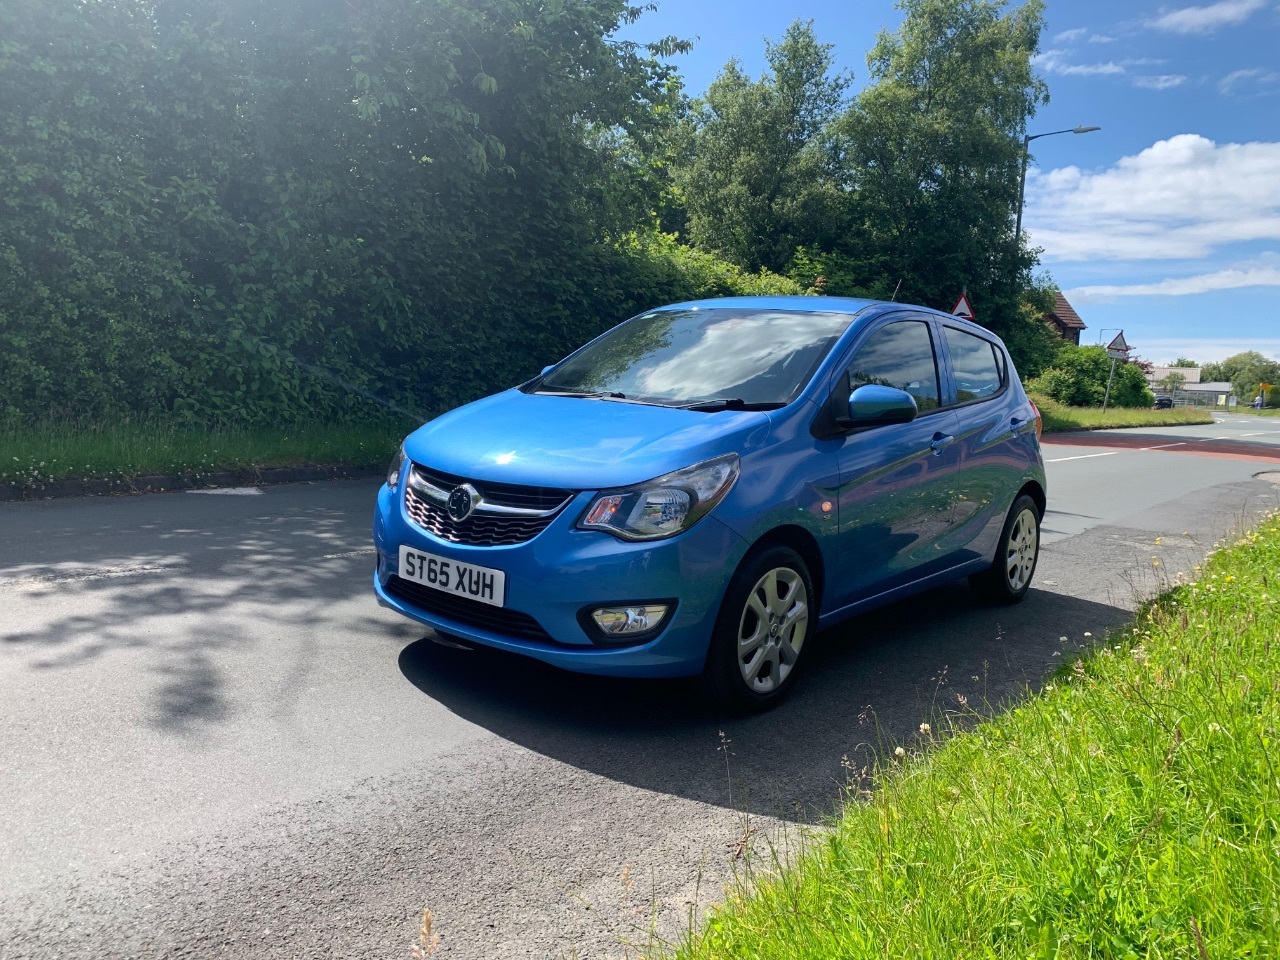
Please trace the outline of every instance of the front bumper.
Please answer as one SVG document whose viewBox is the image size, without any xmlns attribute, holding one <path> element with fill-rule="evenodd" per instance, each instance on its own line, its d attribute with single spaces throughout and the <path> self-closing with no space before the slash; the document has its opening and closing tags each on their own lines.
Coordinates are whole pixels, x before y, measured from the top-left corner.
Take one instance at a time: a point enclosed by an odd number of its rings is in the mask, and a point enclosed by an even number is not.
<svg viewBox="0 0 1280 960">
<path fill-rule="evenodd" d="M 581 493 L 542 532 L 523 544 L 488 547 L 463 546 L 435 536 L 413 522 L 404 510 L 403 486 L 393 493 L 385 485 L 379 490 L 373 528 L 377 557 L 374 588 L 380 603 L 433 629 L 483 645 L 523 654 L 575 672 L 637 677 L 672 677 L 700 673 L 726 584 L 748 547 L 742 538 L 709 515 L 678 537 L 647 543 L 626 543 L 604 532 L 578 530 L 574 525 L 594 494 Z M 400 545 L 458 561 L 499 569 L 506 573 L 506 594 L 503 608 L 452 600 L 438 591 L 397 580 Z M 578 615 L 583 608 L 658 600 L 676 599 L 676 608 L 657 637 L 632 645 L 598 645 L 584 630 Z"/>
</svg>

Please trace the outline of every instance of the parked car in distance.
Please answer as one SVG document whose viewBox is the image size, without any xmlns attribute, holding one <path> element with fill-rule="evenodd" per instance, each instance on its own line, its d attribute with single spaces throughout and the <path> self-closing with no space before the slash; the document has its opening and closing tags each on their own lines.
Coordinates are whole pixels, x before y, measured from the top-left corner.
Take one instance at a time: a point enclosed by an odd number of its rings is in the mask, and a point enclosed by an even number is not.
<svg viewBox="0 0 1280 960">
<path fill-rule="evenodd" d="M 1163 409 L 1171 409 L 1174 405 L 1172 397 L 1165 395 L 1156 395 L 1152 409 L 1158 410 Z"/>
<path fill-rule="evenodd" d="M 989 330 L 953 316 L 905 304 L 824 297 L 763 297 L 704 300 L 653 309 L 613 328 L 530 381 L 437 417 L 406 438 L 377 497 L 373 531 L 378 556 L 373 586 L 380 602 L 454 640 L 520 653 L 569 670 L 636 677 L 701 675 L 711 696 L 728 708 L 747 711 L 771 705 L 789 691 L 815 632 L 862 611 L 964 576 L 981 595 L 1002 604 L 1022 600 L 1035 573 L 1046 495 L 1038 411 L 1025 395 L 1006 348 Z"/>
</svg>

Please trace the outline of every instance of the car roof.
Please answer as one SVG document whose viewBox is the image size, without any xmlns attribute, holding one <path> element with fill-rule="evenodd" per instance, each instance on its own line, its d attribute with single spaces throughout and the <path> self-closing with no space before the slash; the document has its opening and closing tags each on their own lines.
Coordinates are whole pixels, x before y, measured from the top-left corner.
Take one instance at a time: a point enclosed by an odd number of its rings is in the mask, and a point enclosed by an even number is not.
<svg viewBox="0 0 1280 960">
<path fill-rule="evenodd" d="M 1002 342 L 993 331 L 965 318 L 916 304 L 858 298 L 804 295 L 774 295 L 770 296 L 743 296 L 702 299 L 661 306 L 658 310 L 728 308 L 795 311 L 802 312 L 832 312 L 874 316 L 896 309 L 922 312 Z"/>
</svg>

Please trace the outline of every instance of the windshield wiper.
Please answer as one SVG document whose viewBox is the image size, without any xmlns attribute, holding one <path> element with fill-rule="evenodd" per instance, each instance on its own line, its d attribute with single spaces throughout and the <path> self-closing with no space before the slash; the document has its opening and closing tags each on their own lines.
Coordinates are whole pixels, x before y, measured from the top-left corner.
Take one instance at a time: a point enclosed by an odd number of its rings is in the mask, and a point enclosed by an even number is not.
<svg viewBox="0 0 1280 960">
<path fill-rule="evenodd" d="M 682 409 L 706 412 L 716 412 L 725 410 L 742 411 L 754 411 L 778 409 L 786 405 L 783 401 L 770 401 L 748 402 L 740 398 L 720 398 L 710 399 L 675 405 L 677 409 Z"/>
<path fill-rule="evenodd" d="M 624 393 L 613 391 L 607 391 L 587 392 L 540 386 L 533 392 L 538 393 L 574 398 L 601 399 L 605 398 L 614 399 L 627 399 Z"/>
</svg>

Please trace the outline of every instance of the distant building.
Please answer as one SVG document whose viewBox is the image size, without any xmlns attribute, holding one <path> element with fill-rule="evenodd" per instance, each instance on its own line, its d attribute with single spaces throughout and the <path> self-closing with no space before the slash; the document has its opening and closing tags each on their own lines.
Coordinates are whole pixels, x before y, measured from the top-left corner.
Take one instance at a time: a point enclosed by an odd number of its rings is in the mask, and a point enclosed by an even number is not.
<svg viewBox="0 0 1280 960">
<path fill-rule="evenodd" d="M 1228 382 L 1201 382 L 1201 367 L 1153 366 L 1147 374 L 1148 383 L 1154 393 L 1171 396 L 1178 405 L 1186 404 L 1200 406 L 1233 407 L 1238 403 L 1232 392 L 1232 385 Z M 1166 389 L 1171 373 L 1182 377 L 1182 382 L 1173 390 Z"/>
<path fill-rule="evenodd" d="M 1086 329 L 1086 325 L 1060 291 L 1055 293 L 1055 301 L 1054 306 L 1050 313 L 1046 315 L 1045 320 L 1062 338 L 1074 344 L 1079 345 L 1081 332 Z"/>
<path fill-rule="evenodd" d="M 1201 367 L 1152 366 L 1147 376 L 1148 382 L 1154 389 L 1159 382 L 1167 380 L 1171 374 L 1179 375 L 1182 379 L 1182 386 L 1185 388 L 1199 384 L 1201 377 Z"/>
</svg>

